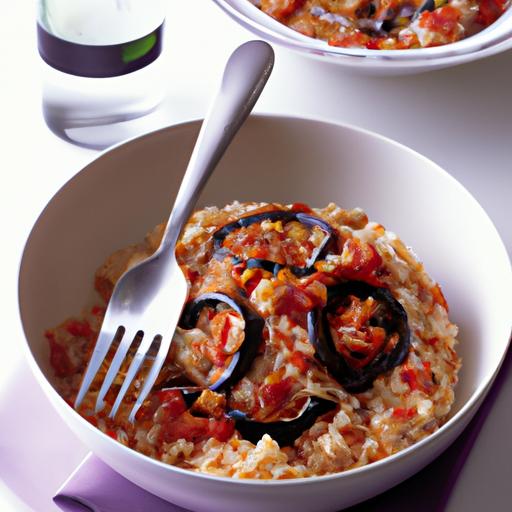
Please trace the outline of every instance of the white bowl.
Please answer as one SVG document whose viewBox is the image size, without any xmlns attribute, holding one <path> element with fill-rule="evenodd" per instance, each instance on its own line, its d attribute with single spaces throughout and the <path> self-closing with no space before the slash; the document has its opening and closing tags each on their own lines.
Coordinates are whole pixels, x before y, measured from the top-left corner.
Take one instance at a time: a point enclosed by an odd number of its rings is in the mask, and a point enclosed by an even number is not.
<svg viewBox="0 0 512 512">
<path fill-rule="evenodd" d="M 55 390 L 43 330 L 78 312 L 93 299 L 93 272 L 106 256 L 116 249 L 140 240 L 148 230 L 166 217 L 198 131 L 199 121 L 170 127 L 136 139 L 105 152 L 71 180 L 51 200 L 36 223 L 28 239 L 21 264 L 19 283 L 20 310 L 28 346 L 27 354 L 39 383 L 66 423 L 94 453 L 121 474 L 147 490 L 191 510 L 214 512 L 278 512 L 284 504 L 293 512 L 335 511 L 375 495 L 412 475 L 441 453 L 466 426 L 485 396 L 506 352 L 510 330 L 509 298 L 512 280 L 509 258 L 497 232 L 481 207 L 457 181 L 425 157 L 389 139 L 352 127 L 315 120 L 254 115 L 246 123 L 225 156 L 203 194 L 199 203 L 223 205 L 235 199 L 290 202 L 300 201 L 323 207 L 331 200 L 347 208 L 362 206 L 372 218 L 398 234 L 420 254 L 428 272 L 441 284 L 451 308 L 451 319 L 460 325 L 460 353 L 464 361 L 451 419 L 435 434 L 396 455 L 362 468 L 328 476 L 275 482 L 233 480 L 194 473 L 158 462 L 119 444 L 90 425 L 62 400 Z"/>
<path fill-rule="evenodd" d="M 408 74 L 443 68 L 477 60 L 512 48 L 512 9 L 508 9 L 495 23 L 475 35 L 447 45 L 418 49 L 396 50 L 372 50 L 357 48 L 342 48 L 329 46 L 326 42 L 308 37 L 284 25 L 254 6 L 249 0 L 215 0 L 221 9 L 243 26 L 258 36 L 271 42 L 314 58 L 333 63 L 351 70 L 367 74 L 385 75 Z"/>
</svg>

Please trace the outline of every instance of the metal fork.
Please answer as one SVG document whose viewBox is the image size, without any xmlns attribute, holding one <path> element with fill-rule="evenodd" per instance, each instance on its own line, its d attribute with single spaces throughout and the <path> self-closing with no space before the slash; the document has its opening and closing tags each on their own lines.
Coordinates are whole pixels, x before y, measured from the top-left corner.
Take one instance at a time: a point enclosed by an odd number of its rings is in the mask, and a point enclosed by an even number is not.
<svg viewBox="0 0 512 512">
<path fill-rule="evenodd" d="M 119 344 L 98 394 L 95 409 L 96 413 L 104 407 L 104 399 L 134 341 L 141 339 L 110 413 L 111 419 L 115 416 L 123 399 L 153 344 L 158 345 L 157 353 L 129 416 L 132 423 L 138 410 L 149 393 L 164 363 L 180 316 L 188 295 L 188 284 L 175 258 L 175 246 L 183 226 L 189 217 L 202 189 L 234 136 L 251 111 L 266 83 L 273 67 L 274 55 L 272 48 L 262 41 L 250 41 L 237 48 L 227 62 L 219 91 L 205 118 L 180 187 L 160 245 L 155 253 L 123 274 L 116 284 L 106 312 L 98 338 L 75 402 L 75 408 L 79 407 L 112 345 L 114 339 L 119 340 Z"/>
</svg>

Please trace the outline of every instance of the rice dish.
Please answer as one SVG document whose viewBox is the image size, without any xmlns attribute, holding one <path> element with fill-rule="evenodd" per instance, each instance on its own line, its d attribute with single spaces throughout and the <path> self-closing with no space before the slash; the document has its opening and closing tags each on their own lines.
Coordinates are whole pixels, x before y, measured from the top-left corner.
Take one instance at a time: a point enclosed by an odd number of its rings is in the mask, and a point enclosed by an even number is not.
<svg viewBox="0 0 512 512">
<path fill-rule="evenodd" d="M 106 399 L 107 407 L 95 415 L 95 399 L 109 365 L 105 362 L 78 412 L 96 427 L 119 442 L 155 459 L 194 471 L 235 478 L 280 479 L 324 475 L 366 465 L 400 451 L 433 433 L 448 419 L 461 362 L 455 351 L 457 328 L 448 318 L 448 306 L 439 285 L 429 277 L 419 259 L 395 234 L 369 219 L 361 209 L 345 210 L 332 203 L 321 209 L 301 204 L 233 203 L 222 208 L 208 207 L 195 212 L 184 229 L 176 250 L 177 259 L 190 285 L 189 300 L 176 331 L 164 368 L 133 424 L 127 419 L 144 377 L 144 367 L 132 386 L 114 420 L 107 417 L 130 361 L 128 356 Z M 163 223 L 152 230 L 141 243 L 114 252 L 96 272 L 95 287 L 101 299 L 79 315 L 45 332 L 60 395 L 72 406 L 94 345 L 112 289 L 124 271 L 156 251 L 163 232 Z"/>
</svg>

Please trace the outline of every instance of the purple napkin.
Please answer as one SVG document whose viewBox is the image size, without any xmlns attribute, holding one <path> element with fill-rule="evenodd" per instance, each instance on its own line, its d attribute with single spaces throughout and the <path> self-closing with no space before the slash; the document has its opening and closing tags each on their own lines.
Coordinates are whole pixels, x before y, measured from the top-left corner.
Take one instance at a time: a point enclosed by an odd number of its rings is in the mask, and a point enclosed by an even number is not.
<svg viewBox="0 0 512 512">
<path fill-rule="evenodd" d="M 414 512 L 434 512 L 444 510 L 461 470 L 482 427 L 505 381 L 512 371 L 512 350 L 509 350 L 498 375 L 485 401 L 462 435 L 437 459 L 417 474 L 386 492 L 361 504 L 348 508 L 345 512 L 392 512 L 411 509 L 411 498 L 414 498 Z M 61 487 L 54 499 L 55 503 L 65 512 L 186 512 L 185 510 L 169 503 L 140 488 L 115 472 L 90 453 L 75 471 Z"/>
<path fill-rule="evenodd" d="M 65 512 L 186 512 L 186 510 L 170 503 L 142 489 L 120 475 L 91 453 L 86 457 L 65 482 L 54 497 L 54 502 Z"/>
</svg>

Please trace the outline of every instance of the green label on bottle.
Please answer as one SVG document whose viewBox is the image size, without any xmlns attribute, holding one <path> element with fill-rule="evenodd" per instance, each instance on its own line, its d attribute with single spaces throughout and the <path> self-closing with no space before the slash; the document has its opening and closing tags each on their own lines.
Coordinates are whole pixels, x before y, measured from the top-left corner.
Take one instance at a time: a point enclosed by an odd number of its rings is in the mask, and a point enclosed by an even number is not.
<svg viewBox="0 0 512 512">
<path fill-rule="evenodd" d="M 134 61 L 142 57 L 150 52 L 157 42 L 157 37 L 155 32 L 154 32 L 142 38 L 123 45 L 122 52 L 122 61 L 125 63 L 129 63 Z"/>
</svg>

